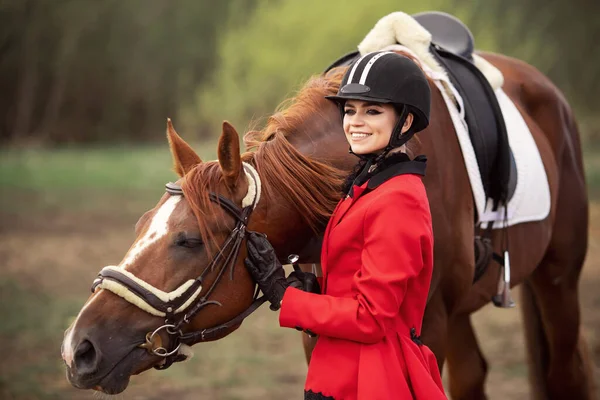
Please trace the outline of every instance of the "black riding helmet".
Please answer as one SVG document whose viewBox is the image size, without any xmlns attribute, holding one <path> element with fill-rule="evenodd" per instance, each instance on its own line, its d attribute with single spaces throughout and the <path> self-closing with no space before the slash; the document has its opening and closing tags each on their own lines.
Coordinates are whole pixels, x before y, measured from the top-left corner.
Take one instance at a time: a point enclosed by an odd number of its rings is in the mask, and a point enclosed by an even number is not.
<svg viewBox="0 0 600 400">
<path fill-rule="evenodd" d="M 392 149 L 403 145 L 416 133 L 426 128 L 429 123 L 431 96 L 429 84 L 421 68 L 412 59 L 390 51 L 380 51 L 366 54 L 360 58 L 349 67 L 343 78 L 337 95 L 325 97 L 337 103 L 341 110 L 343 120 L 344 114 L 343 110 L 345 102 L 350 99 L 393 104 L 398 111 L 400 117 L 392 133 L 388 146 L 384 149 L 383 153 L 387 153 Z M 401 136 L 401 130 L 408 114 L 412 112 L 414 119 L 410 129 Z"/>
</svg>

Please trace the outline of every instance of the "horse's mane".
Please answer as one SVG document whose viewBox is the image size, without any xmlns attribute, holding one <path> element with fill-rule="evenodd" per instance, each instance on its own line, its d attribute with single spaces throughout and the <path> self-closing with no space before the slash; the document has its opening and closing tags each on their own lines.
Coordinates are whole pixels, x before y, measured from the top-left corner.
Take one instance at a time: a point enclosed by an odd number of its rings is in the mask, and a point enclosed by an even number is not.
<svg viewBox="0 0 600 400">
<path fill-rule="evenodd" d="M 314 76 L 308 80 L 295 97 L 292 97 L 282 102 L 277 109 L 276 113 L 269 118 L 266 126 L 263 130 L 251 131 L 246 134 L 244 138 L 244 142 L 248 148 L 258 147 L 262 143 L 269 140 L 279 132 L 287 136 L 298 131 L 304 120 L 314 115 L 320 113 L 322 109 L 322 105 L 329 101 L 324 96 L 337 94 L 340 85 L 346 68 L 336 68 L 325 74 Z"/>
<path fill-rule="evenodd" d="M 319 232 L 326 224 L 341 196 L 341 187 L 347 172 L 338 169 L 302 154 L 290 144 L 287 138 L 299 132 L 305 120 L 319 114 L 328 100 L 324 96 L 336 94 L 345 70 L 339 69 L 323 75 L 313 77 L 306 83 L 296 96 L 285 101 L 279 106 L 277 112 L 268 119 L 266 126 L 263 130 L 249 131 L 244 137 L 245 146 L 249 151 L 241 156 L 243 161 L 253 163 L 262 180 L 263 198 L 267 201 L 277 195 L 283 197 L 287 203 L 293 207 L 315 233 Z M 217 189 L 223 178 L 218 162 L 206 162 L 198 165 L 187 174 L 182 184 L 183 191 L 199 223 L 200 231 L 203 241 L 210 249 L 218 247 L 215 238 L 202 221 L 214 214 L 217 206 L 210 201 L 208 193 Z"/>
</svg>

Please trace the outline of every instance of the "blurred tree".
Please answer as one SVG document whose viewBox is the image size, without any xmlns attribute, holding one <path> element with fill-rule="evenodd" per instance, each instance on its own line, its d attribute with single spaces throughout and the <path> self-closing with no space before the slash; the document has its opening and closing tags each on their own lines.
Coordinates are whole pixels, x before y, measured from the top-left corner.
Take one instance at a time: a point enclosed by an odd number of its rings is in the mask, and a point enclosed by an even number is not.
<svg viewBox="0 0 600 400">
<path fill-rule="evenodd" d="M 228 4 L 221 2 L 189 0 L 102 0 L 0 0 L 0 142 L 21 143 L 49 143 L 134 140 L 162 137 L 165 117 L 175 117 L 180 105 L 193 99 L 194 89 L 214 66 L 216 39 L 227 16 Z"/>
<path fill-rule="evenodd" d="M 271 114 L 276 106 L 295 88 L 313 74 L 321 72 L 332 61 L 346 52 L 352 51 L 379 19 L 391 12 L 402 11 L 411 14 L 426 10 L 441 10 L 456 15 L 473 29 L 478 49 L 501 52 L 521 59 L 534 65 L 547 74 L 565 92 L 580 114 L 589 118 L 595 107 L 592 96 L 600 89 L 600 74 L 596 73 L 600 58 L 600 53 L 594 53 L 595 39 L 600 32 L 600 21 L 597 17 L 600 5 L 597 0 L 575 0 L 567 7 L 557 0 L 530 0 L 506 2 L 502 0 L 427 0 L 400 3 L 396 0 L 382 0 L 371 2 L 361 2 L 305 0 L 301 2 L 290 0 L 270 1 L 264 0 L 259 2 L 242 27 L 229 25 L 218 43 L 219 65 L 197 91 L 197 102 L 191 107 L 185 107 L 183 115 L 189 125 L 201 125 L 216 133 L 222 119 L 229 119 L 242 128 L 251 120 Z"/>
<path fill-rule="evenodd" d="M 241 26 L 228 25 L 225 35 L 220 38 L 218 46 L 219 64 L 210 78 L 198 90 L 196 104 L 184 112 L 188 125 L 199 124 L 216 133 L 222 120 L 227 118 L 242 128 L 251 120 L 257 121 L 269 113 L 295 88 L 313 74 L 319 73 L 338 57 L 353 50 L 364 36 L 382 16 L 399 9 L 398 0 L 381 0 L 374 2 L 349 2 L 342 0 L 332 0 L 325 2 L 317 0 L 305 0 L 301 2 L 288 0 L 275 1 L 263 0 L 258 2 L 252 14 L 247 16 L 247 23 Z M 448 10 L 447 0 L 422 0 L 419 4 L 409 3 L 403 5 L 403 11 L 411 13 L 420 11 L 424 8 Z"/>
<path fill-rule="evenodd" d="M 600 90 L 599 55 L 595 39 L 600 33 L 600 3 L 596 0 L 572 0 L 567 7 L 558 0 L 525 0 L 521 1 L 487 0 L 424 0 L 399 4 L 397 0 L 357 1 L 228 0 L 219 2 L 208 0 L 0 0 L 0 143 L 23 144 L 162 139 L 165 117 L 177 118 L 178 128 L 202 135 L 216 135 L 221 121 L 226 118 L 243 127 L 251 120 L 270 114 L 275 106 L 311 75 L 319 72 L 340 55 L 353 50 L 378 19 L 391 12 L 400 10 L 410 13 L 434 9 L 453 13 L 471 26 L 479 49 L 499 52 L 519 58 L 534 65 L 547 74 L 565 93 L 587 125 L 595 125 L 595 94 Z"/>
<path fill-rule="evenodd" d="M 493 34 L 495 38 L 494 48 L 489 49 L 522 59 L 534 65 L 548 76 L 563 90 L 582 116 L 592 116 L 598 108 L 595 103 L 597 94 L 600 89 L 600 54 L 596 40 L 600 34 L 600 2 L 596 0 L 572 0 L 567 3 L 559 0 L 528 0 L 524 1 L 484 0 L 471 1 L 472 13 L 469 23 L 478 36 Z M 463 4 L 463 0 L 454 0 L 456 4 Z"/>
</svg>

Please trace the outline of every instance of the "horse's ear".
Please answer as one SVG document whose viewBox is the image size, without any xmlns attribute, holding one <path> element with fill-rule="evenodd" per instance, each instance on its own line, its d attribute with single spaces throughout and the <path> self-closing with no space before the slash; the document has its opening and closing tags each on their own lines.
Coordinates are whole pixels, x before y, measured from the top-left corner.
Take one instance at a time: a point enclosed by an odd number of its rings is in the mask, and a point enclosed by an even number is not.
<svg viewBox="0 0 600 400">
<path fill-rule="evenodd" d="M 219 140 L 218 147 L 218 159 L 226 183 L 229 188 L 233 189 L 235 186 L 242 170 L 239 139 L 239 135 L 233 126 L 228 122 L 224 120 L 222 128 L 222 133 Z"/>
<path fill-rule="evenodd" d="M 178 135 L 173 126 L 170 117 L 167 120 L 167 136 L 174 164 L 173 167 L 174 170 L 181 178 L 196 165 L 203 162 L 193 149 Z"/>
</svg>

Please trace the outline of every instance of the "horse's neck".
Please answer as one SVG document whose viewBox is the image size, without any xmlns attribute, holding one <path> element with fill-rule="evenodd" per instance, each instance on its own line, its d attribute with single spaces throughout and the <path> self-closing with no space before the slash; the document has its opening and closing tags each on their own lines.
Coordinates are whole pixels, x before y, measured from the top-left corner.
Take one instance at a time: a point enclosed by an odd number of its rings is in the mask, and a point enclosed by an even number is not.
<svg viewBox="0 0 600 400">
<path fill-rule="evenodd" d="M 358 160 L 348 152 L 349 146 L 344 134 L 337 109 L 335 115 L 331 115 L 329 119 L 318 119 L 311 121 L 307 121 L 295 135 L 290 136 L 289 141 L 300 153 L 312 159 L 342 170 L 350 172 Z"/>
<path fill-rule="evenodd" d="M 330 120 L 317 120 L 307 121 L 301 129 L 288 137 L 289 142 L 303 155 L 313 160 L 320 162 L 349 173 L 357 162 L 357 158 L 349 154 L 348 149 L 348 144 L 345 138 L 341 124 L 339 121 L 339 115 L 336 110 L 335 115 L 330 115 Z M 322 244 L 322 236 L 323 232 L 317 235 L 311 232 L 307 232 L 308 236 L 308 240 L 304 242 L 302 247 L 294 249 L 294 252 L 300 255 L 300 259 L 303 264 L 320 263 L 320 256 Z"/>
</svg>

